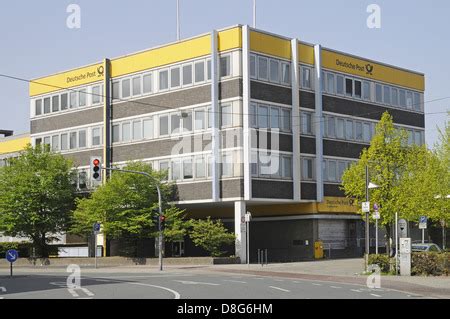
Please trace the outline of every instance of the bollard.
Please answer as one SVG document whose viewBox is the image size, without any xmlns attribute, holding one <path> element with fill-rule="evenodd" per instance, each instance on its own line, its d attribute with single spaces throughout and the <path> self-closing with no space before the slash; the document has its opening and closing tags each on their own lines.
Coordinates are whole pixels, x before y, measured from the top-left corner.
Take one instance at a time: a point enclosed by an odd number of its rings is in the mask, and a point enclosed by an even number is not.
<svg viewBox="0 0 450 319">
<path fill-rule="evenodd" d="M 266 248 L 265 253 L 266 266 L 267 264 L 268 266 L 268 251 Z"/>
<path fill-rule="evenodd" d="M 258 254 L 257 252 L 258 257 L 257 255 L 258 260 L 258 264 L 262 263 L 260 261 L 260 249 L 258 249 Z"/>
</svg>

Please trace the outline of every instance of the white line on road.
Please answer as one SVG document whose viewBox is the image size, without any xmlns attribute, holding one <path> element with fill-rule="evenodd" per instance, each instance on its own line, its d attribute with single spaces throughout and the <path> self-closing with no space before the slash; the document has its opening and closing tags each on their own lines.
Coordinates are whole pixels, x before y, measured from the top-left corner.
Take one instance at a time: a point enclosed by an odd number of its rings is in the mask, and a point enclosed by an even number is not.
<svg viewBox="0 0 450 319">
<path fill-rule="evenodd" d="M 284 282 L 284 280 L 274 279 L 274 281 L 280 282 Z"/>
<path fill-rule="evenodd" d="M 330 286 L 330 288 L 337 289 L 342 289 L 342 287 L 334 286 Z"/>
<path fill-rule="evenodd" d="M 72 296 L 76 298 L 80 296 L 73 290 L 75 289 L 68 289 L 68 291 Z"/>
<path fill-rule="evenodd" d="M 291 291 L 282 288 L 271 286 L 268 287 L 274 289 L 281 291 L 289 293 Z"/>
<path fill-rule="evenodd" d="M 0 287 L 0 292 L 2 293 L 6 293 L 7 291 L 5 287 Z"/>
<path fill-rule="evenodd" d="M 173 290 L 169 288 L 158 286 L 148 284 L 140 283 L 128 283 L 126 284 L 135 285 L 144 286 L 157 288 L 165 290 L 170 292 L 175 295 L 175 299 L 179 299 L 181 298 L 180 294 L 176 291 Z"/>
<path fill-rule="evenodd" d="M 312 285 L 317 286 L 322 286 L 322 284 L 314 283 L 312 283 Z"/>
<path fill-rule="evenodd" d="M 175 280 L 173 281 L 188 285 L 203 285 L 216 286 L 220 286 L 220 284 L 212 283 L 202 282 L 186 281 Z"/>
<path fill-rule="evenodd" d="M 375 294 L 369 294 L 372 296 L 379 298 L 383 297 L 382 296 Z"/>
<path fill-rule="evenodd" d="M 246 284 L 248 283 L 244 281 L 232 280 L 224 280 L 223 281 L 228 282 L 239 283 Z"/>
<path fill-rule="evenodd" d="M 84 288 L 80 288 L 86 295 L 91 297 L 95 295 L 95 294 L 88 290 L 89 289 Z"/>
<path fill-rule="evenodd" d="M 351 290 L 351 291 L 359 293 L 361 293 L 361 291 L 360 290 L 352 289 Z"/>
</svg>

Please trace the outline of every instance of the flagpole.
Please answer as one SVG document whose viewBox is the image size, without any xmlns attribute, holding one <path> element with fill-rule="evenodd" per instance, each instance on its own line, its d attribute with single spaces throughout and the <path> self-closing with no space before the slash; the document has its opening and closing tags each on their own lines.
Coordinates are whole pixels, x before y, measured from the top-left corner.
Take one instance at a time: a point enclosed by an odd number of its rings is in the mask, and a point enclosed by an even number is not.
<svg viewBox="0 0 450 319">
<path fill-rule="evenodd" d="M 256 28 L 256 24 L 257 12 L 257 5 L 256 0 L 253 0 L 253 28 Z"/>
</svg>

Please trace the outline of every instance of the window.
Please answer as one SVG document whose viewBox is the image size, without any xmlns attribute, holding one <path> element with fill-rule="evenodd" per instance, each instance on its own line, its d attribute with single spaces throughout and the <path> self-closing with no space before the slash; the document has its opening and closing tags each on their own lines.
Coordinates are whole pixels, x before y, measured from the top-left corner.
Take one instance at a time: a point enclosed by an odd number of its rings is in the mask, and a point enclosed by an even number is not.
<svg viewBox="0 0 450 319">
<path fill-rule="evenodd" d="M 358 80 L 355 80 L 354 83 L 354 94 L 356 98 L 362 98 L 362 82 Z"/>
<path fill-rule="evenodd" d="M 291 75 L 290 64 L 286 63 L 282 63 L 281 66 L 282 73 L 281 75 L 282 79 L 281 80 L 283 84 L 287 85 L 291 85 Z"/>
<path fill-rule="evenodd" d="M 161 136 L 165 136 L 169 134 L 169 119 L 167 115 L 163 116 L 160 116 L 159 119 L 159 135 Z"/>
<path fill-rule="evenodd" d="M 336 136 L 335 118 L 333 117 L 328 117 L 327 122 L 327 136 L 333 138 Z"/>
<path fill-rule="evenodd" d="M 302 161 L 302 179 L 305 180 L 311 180 L 314 178 L 313 171 L 313 162 L 314 160 L 310 158 L 303 158 Z"/>
<path fill-rule="evenodd" d="M 181 117 L 179 113 L 172 113 L 171 116 L 171 130 L 172 134 L 177 134 L 181 133 L 180 128 L 180 123 Z"/>
<path fill-rule="evenodd" d="M 389 86 L 384 86 L 384 103 L 390 105 L 391 103 L 391 91 Z"/>
<path fill-rule="evenodd" d="M 280 110 L 281 109 L 272 107 L 271 110 L 270 117 L 271 115 L 271 128 L 274 129 L 279 129 L 280 127 L 279 122 L 280 124 Z"/>
<path fill-rule="evenodd" d="M 391 91 L 391 101 L 392 105 L 397 106 L 398 106 L 399 102 L 398 104 L 398 89 L 394 88 L 392 88 Z"/>
<path fill-rule="evenodd" d="M 292 111 L 283 109 L 282 112 L 282 130 L 287 131 L 291 131 L 291 112 Z"/>
<path fill-rule="evenodd" d="M 49 137 L 44 137 L 44 145 L 49 146 L 51 145 L 51 138 Z"/>
<path fill-rule="evenodd" d="M 257 105 L 253 103 L 250 104 L 249 115 L 250 127 L 255 128 L 259 127 L 258 126 L 257 120 L 258 122 L 257 113 Z"/>
<path fill-rule="evenodd" d="M 336 78 L 336 93 L 340 95 L 344 95 L 344 77 L 340 75 L 337 75 Z"/>
<path fill-rule="evenodd" d="M 312 114 L 310 113 L 302 113 L 301 116 L 301 133 L 306 134 L 312 134 Z"/>
<path fill-rule="evenodd" d="M 151 93 L 152 91 L 152 74 L 145 74 L 143 77 L 143 93 L 146 94 Z"/>
<path fill-rule="evenodd" d="M 70 133 L 69 142 L 69 148 L 72 149 L 76 149 L 77 147 L 77 132 L 72 132 Z"/>
<path fill-rule="evenodd" d="M 328 164 L 328 180 L 334 182 L 332 181 L 337 181 L 337 175 L 336 177 L 337 172 L 336 168 L 336 161 L 329 161 Z"/>
<path fill-rule="evenodd" d="M 133 96 L 141 95 L 141 78 L 139 75 L 138 77 L 134 77 L 132 80 L 133 90 Z"/>
<path fill-rule="evenodd" d="M 172 162 L 172 168 L 171 172 L 172 174 L 172 180 L 176 181 L 177 180 L 181 180 L 181 165 L 180 161 L 175 160 L 173 161 Z"/>
<path fill-rule="evenodd" d="M 79 101 L 78 105 L 81 107 L 86 106 L 87 104 L 87 98 L 86 89 L 81 89 L 79 92 Z"/>
<path fill-rule="evenodd" d="M 59 95 L 56 95 L 52 97 L 52 112 L 58 112 L 59 110 L 59 105 L 60 99 Z"/>
<path fill-rule="evenodd" d="M 92 103 L 95 104 L 99 104 L 101 100 L 100 97 L 100 86 L 93 86 L 92 89 Z"/>
<path fill-rule="evenodd" d="M 153 127 L 153 119 L 144 119 L 143 122 L 143 135 L 144 139 L 152 139 L 153 137 L 154 130 Z"/>
<path fill-rule="evenodd" d="M 290 157 L 283 156 L 281 166 L 282 164 L 282 177 L 285 178 L 292 178 L 292 158 Z"/>
<path fill-rule="evenodd" d="M 78 186 L 79 184 L 79 189 L 86 189 L 87 187 L 87 173 L 86 171 L 83 171 L 79 172 L 79 179 Z"/>
<path fill-rule="evenodd" d="M 61 134 L 61 151 L 65 151 L 68 150 L 68 134 L 64 133 L 65 134 Z"/>
<path fill-rule="evenodd" d="M 342 177 L 344 173 L 347 168 L 347 162 L 339 161 L 338 164 L 338 181 L 340 182 L 342 181 Z"/>
<path fill-rule="evenodd" d="M 221 166 L 222 172 L 222 176 L 233 176 L 233 165 L 232 154 L 228 153 L 226 153 L 222 155 L 222 162 Z"/>
<path fill-rule="evenodd" d="M 279 75 L 279 68 L 280 70 L 279 62 L 276 60 L 270 60 L 270 81 L 273 82 L 277 83 L 280 82 Z"/>
<path fill-rule="evenodd" d="M 220 58 L 220 77 L 224 77 L 232 75 L 231 74 L 231 58 L 229 55 Z"/>
<path fill-rule="evenodd" d="M 376 91 L 375 89 L 375 94 L 376 102 L 381 103 L 383 103 L 383 97 L 382 86 L 380 84 L 376 84 L 375 87 Z"/>
<path fill-rule="evenodd" d="M 52 151 L 59 151 L 59 137 L 60 139 L 59 135 L 54 135 L 56 136 L 52 136 L 52 143 L 51 141 L 52 147 Z"/>
<path fill-rule="evenodd" d="M 419 131 L 415 131 L 415 144 L 420 146 L 421 144 L 422 146 L 422 134 L 420 133 L 423 133 Z"/>
<path fill-rule="evenodd" d="M 47 114 L 51 112 L 51 100 L 48 96 L 48 98 L 44 98 L 44 114 Z"/>
<path fill-rule="evenodd" d="M 399 101 L 400 107 L 406 108 L 406 94 L 405 90 L 400 90 L 398 93 L 399 97 Z"/>
<path fill-rule="evenodd" d="M 184 110 L 182 119 L 183 125 L 183 131 L 191 132 L 192 130 L 192 111 L 188 110 L 190 111 L 185 111 Z"/>
<path fill-rule="evenodd" d="M 366 142 L 370 142 L 371 140 L 371 124 L 367 123 L 364 123 L 363 126 L 363 141 Z"/>
<path fill-rule="evenodd" d="M 165 70 L 159 72 L 159 90 L 167 90 L 168 88 L 169 79 L 167 78 L 169 77 L 168 72 L 169 71 Z"/>
<path fill-rule="evenodd" d="M 36 100 L 35 101 L 35 115 L 37 116 L 42 114 L 42 100 L 40 99 Z"/>
<path fill-rule="evenodd" d="M 131 93 L 131 84 L 130 79 L 126 79 L 122 81 L 122 98 L 126 98 L 130 97 Z"/>
<path fill-rule="evenodd" d="M 207 60 L 207 80 L 211 80 L 212 76 L 211 60 Z"/>
<path fill-rule="evenodd" d="M 175 88 L 180 87 L 181 82 L 180 73 L 180 68 L 178 67 L 171 69 L 171 88 Z"/>
<path fill-rule="evenodd" d="M 141 121 L 134 121 L 133 124 L 133 140 L 141 140 L 142 138 L 142 130 Z"/>
<path fill-rule="evenodd" d="M 114 81 L 112 85 L 112 92 L 113 100 L 119 100 L 120 98 L 120 82 L 118 81 Z"/>
<path fill-rule="evenodd" d="M 122 141 L 125 142 L 129 142 L 131 139 L 131 124 L 129 123 L 123 123 L 122 126 Z"/>
<path fill-rule="evenodd" d="M 352 140 L 354 138 L 353 129 L 353 121 L 349 120 L 347 120 L 346 123 L 346 139 L 348 140 Z"/>
<path fill-rule="evenodd" d="M 205 158 L 203 157 L 196 157 L 195 160 L 195 177 L 198 178 L 206 178 L 206 171 Z"/>
<path fill-rule="evenodd" d="M 269 123 L 269 112 L 268 107 L 264 106 L 259 106 L 258 109 L 258 127 L 261 128 L 268 128 L 269 126 L 268 121 Z"/>
<path fill-rule="evenodd" d="M 99 128 L 96 128 L 92 129 L 92 144 L 93 146 L 97 146 L 101 145 L 101 129 Z"/>
<path fill-rule="evenodd" d="M 197 83 L 204 82 L 205 80 L 205 65 L 204 61 L 200 61 L 195 63 L 195 82 Z"/>
<path fill-rule="evenodd" d="M 355 139 L 358 141 L 362 141 L 363 139 L 363 126 L 362 122 L 356 122 L 355 125 Z"/>
<path fill-rule="evenodd" d="M 192 76 L 193 71 L 192 64 L 188 64 L 183 66 L 183 85 L 191 85 L 193 81 L 193 74 Z"/>
<path fill-rule="evenodd" d="M 84 148 L 88 145 L 87 144 L 86 130 L 80 130 L 78 133 L 78 147 L 80 148 Z"/>
<path fill-rule="evenodd" d="M 352 97 L 353 95 L 353 80 L 351 79 L 346 78 L 345 82 L 346 84 L 346 95 Z"/>
<path fill-rule="evenodd" d="M 365 81 L 363 83 L 363 99 L 367 100 L 371 100 L 371 84 L 369 82 Z"/>
<path fill-rule="evenodd" d="M 311 89 L 312 85 L 311 80 L 311 69 L 306 67 L 303 67 L 301 68 L 302 72 L 302 87 L 305 88 Z"/>
<path fill-rule="evenodd" d="M 253 78 L 257 78 L 256 65 L 256 56 L 252 55 L 250 57 L 250 77 Z"/>
<path fill-rule="evenodd" d="M 408 145 L 412 145 L 414 141 L 413 140 L 414 138 L 413 131 L 409 130 L 407 130 L 408 136 Z"/>
<path fill-rule="evenodd" d="M 190 159 L 184 159 L 183 162 L 183 179 L 192 179 L 193 177 L 193 166 L 192 159 L 188 158 Z"/>
<path fill-rule="evenodd" d="M 413 93 L 411 91 L 407 91 L 406 96 L 406 105 L 408 109 L 412 109 L 413 107 Z"/>
<path fill-rule="evenodd" d="M 337 119 L 337 138 L 342 139 L 346 138 L 345 137 L 345 121 L 342 119 Z"/>
<path fill-rule="evenodd" d="M 212 127 L 214 123 L 214 114 L 212 110 L 212 107 L 211 106 L 207 108 L 208 118 L 207 117 L 208 121 L 208 128 L 212 128 Z"/>
<path fill-rule="evenodd" d="M 117 143 L 120 142 L 120 124 L 116 124 L 112 126 L 112 141 L 113 143 Z"/>
<path fill-rule="evenodd" d="M 204 130 L 205 128 L 205 110 L 203 109 L 196 109 L 194 112 L 194 117 L 195 121 L 194 126 L 195 130 Z"/>
<path fill-rule="evenodd" d="M 223 105 L 225 106 L 221 106 L 221 126 L 224 127 L 232 126 L 232 106 L 230 105 Z"/>
<path fill-rule="evenodd" d="M 162 172 L 167 172 L 167 174 L 171 173 L 169 171 L 169 162 L 167 161 L 161 161 L 159 164 L 159 171 Z M 167 178 L 164 179 L 167 180 Z"/>
<path fill-rule="evenodd" d="M 335 94 L 335 82 L 334 78 L 335 78 L 334 74 L 330 73 L 327 73 L 327 92 L 331 94 Z"/>
<path fill-rule="evenodd" d="M 421 111 L 422 109 L 422 105 L 420 95 L 419 93 L 414 93 L 414 97 L 413 104 L 414 102 L 414 107 L 413 109 L 417 111 Z"/>
<path fill-rule="evenodd" d="M 268 80 L 268 59 L 263 57 L 258 57 L 258 71 L 259 79 L 264 80 Z"/>
</svg>

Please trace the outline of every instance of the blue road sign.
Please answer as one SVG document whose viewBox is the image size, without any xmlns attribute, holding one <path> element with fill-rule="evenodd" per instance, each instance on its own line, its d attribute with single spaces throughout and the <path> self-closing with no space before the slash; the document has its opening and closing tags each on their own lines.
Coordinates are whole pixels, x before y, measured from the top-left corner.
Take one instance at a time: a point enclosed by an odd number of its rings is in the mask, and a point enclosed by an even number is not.
<svg viewBox="0 0 450 319">
<path fill-rule="evenodd" d="M 18 257 L 18 252 L 15 250 L 8 250 L 6 254 L 6 258 L 8 262 L 13 263 L 17 260 L 19 256 Z"/>
<path fill-rule="evenodd" d="M 420 223 L 427 223 L 427 217 L 425 216 L 421 216 L 420 219 Z"/>
<path fill-rule="evenodd" d="M 93 228 L 94 230 L 94 232 L 100 232 L 101 226 L 101 224 L 99 223 L 95 223 Z"/>
</svg>

